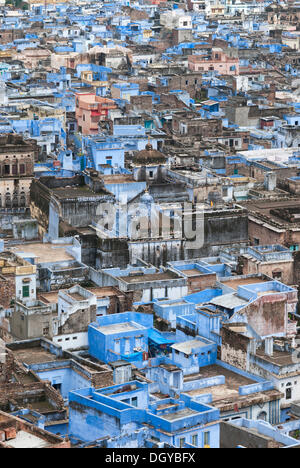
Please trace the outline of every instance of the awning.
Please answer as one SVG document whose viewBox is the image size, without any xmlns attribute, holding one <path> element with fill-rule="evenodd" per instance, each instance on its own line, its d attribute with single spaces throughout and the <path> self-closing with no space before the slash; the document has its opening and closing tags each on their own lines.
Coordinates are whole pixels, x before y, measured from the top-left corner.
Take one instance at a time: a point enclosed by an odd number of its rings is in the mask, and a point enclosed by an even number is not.
<svg viewBox="0 0 300 468">
<path fill-rule="evenodd" d="M 165 338 L 160 332 L 152 328 L 151 327 L 148 331 L 148 338 L 156 344 L 159 345 L 170 344 L 168 345 L 174 344 L 175 341 L 170 340 Z"/>
</svg>

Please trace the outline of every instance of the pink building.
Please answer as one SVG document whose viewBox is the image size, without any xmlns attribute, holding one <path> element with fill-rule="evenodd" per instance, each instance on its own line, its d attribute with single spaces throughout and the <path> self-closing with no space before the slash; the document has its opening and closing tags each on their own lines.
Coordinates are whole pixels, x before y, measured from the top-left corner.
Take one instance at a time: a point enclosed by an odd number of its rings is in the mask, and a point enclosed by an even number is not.
<svg viewBox="0 0 300 468">
<path fill-rule="evenodd" d="M 216 71 L 220 74 L 225 75 L 239 75 L 239 59 L 227 56 L 225 52 L 220 48 L 213 48 L 210 56 L 198 55 L 192 55 L 188 57 L 188 69 L 194 72 L 203 71 Z"/>
<path fill-rule="evenodd" d="M 99 121 L 106 120 L 108 119 L 108 114 L 109 110 L 118 108 L 115 103 L 112 99 L 103 98 L 93 93 L 85 93 L 83 94 L 76 94 L 76 109 L 75 114 L 79 131 L 84 135 L 97 134 L 98 132 L 98 125 Z"/>
</svg>

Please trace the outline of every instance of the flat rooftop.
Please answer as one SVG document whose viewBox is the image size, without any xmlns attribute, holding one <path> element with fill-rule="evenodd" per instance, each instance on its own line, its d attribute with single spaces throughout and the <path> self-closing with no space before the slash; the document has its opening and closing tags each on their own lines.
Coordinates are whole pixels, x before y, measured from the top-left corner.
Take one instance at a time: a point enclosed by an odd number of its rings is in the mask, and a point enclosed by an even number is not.
<svg viewBox="0 0 300 468">
<path fill-rule="evenodd" d="M 194 415 L 196 415 L 199 413 L 189 408 L 184 408 L 184 409 L 177 411 L 168 413 L 168 414 L 159 415 L 159 417 L 166 420 L 171 422 Z"/>
<path fill-rule="evenodd" d="M 181 300 L 175 302 L 169 303 L 159 302 L 159 306 L 162 307 L 170 307 L 184 305 L 188 305 L 188 303 L 183 301 L 179 301 Z"/>
<path fill-rule="evenodd" d="M 294 153 L 299 151 L 299 148 L 295 147 L 290 148 L 284 148 L 264 149 L 244 151 L 240 151 L 237 153 L 250 160 L 256 160 L 265 163 L 264 158 L 270 162 L 281 163 L 285 163 L 288 161 L 289 157 L 293 156 Z"/>
<path fill-rule="evenodd" d="M 292 198 L 289 200 L 273 201 L 268 199 L 262 200 L 256 200 L 244 202 L 240 202 L 241 206 L 242 205 L 250 211 L 250 216 L 258 217 L 260 216 L 264 217 L 264 221 L 272 222 L 283 225 L 282 228 L 283 228 L 288 224 L 296 224 L 300 225 L 300 218 L 297 219 L 297 209 L 300 205 L 300 198 Z M 287 216 L 289 214 L 296 214 L 295 220 L 289 220 Z"/>
<path fill-rule="evenodd" d="M 48 441 L 37 436 L 22 430 L 21 430 L 16 433 L 16 438 L 11 440 L 7 441 L 7 446 L 15 448 L 44 448 L 52 445 L 48 442 Z"/>
<path fill-rule="evenodd" d="M 80 294 L 78 293 L 74 293 L 66 292 L 66 293 L 68 296 L 76 301 L 82 301 L 86 300 L 86 298 Z"/>
<path fill-rule="evenodd" d="M 202 275 L 208 274 L 209 273 L 204 273 L 197 269 L 191 269 L 187 270 L 183 270 L 182 273 L 189 277 L 197 276 Z M 213 275 L 213 272 L 212 273 Z"/>
<path fill-rule="evenodd" d="M 188 341 L 176 344 L 171 347 L 173 349 L 179 351 L 188 355 L 192 353 L 192 350 L 196 348 L 200 348 L 208 345 L 208 343 L 206 343 L 200 340 L 188 340 Z"/>
<path fill-rule="evenodd" d="M 231 388 L 225 383 L 226 384 L 211 386 L 209 387 L 196 389 L 191 391 L 187 392 L 190 396 L 198 396 L 204 394 L 211 394 L 213 403 L 224 400 L 225 399 L 238 399 L 239 395 L 239 393 L 238 389 Z"/>
<path fill-rule="evenodd" d="M 128 276 L 118 277 L 118 279 L 120 279 L 129 284 L 140 283 L 148 282 L 165 280 L 180 279 L 180 278 L 169 272 L 165 272 L 163 273 L 157 273 L 141 275 L 132 276 Z"/>
<path fill-rule="evenodd" d="M 44 292 L 37 295 L 38 300 L 39 300 L 47 304 L 57 304 L 58 300 L 59 291 L 54 291 L 52 292 Z"/>
<path fill-rule="evenodd" d="M 213 365 L 202 367 L 199 374 L 186 376 L 184 379 L 186 381 L 192 381 L 192 380 L 208 378 L 223 375 L 225 378 L 225 385 L 214 386 L 193 390 L 187 393 L 191 395 L 195 395 L 209 393 L 214 393 L 214 402 L 218 399 L 223 399 L 227 396 L 238 396 L 238 391 L 240 386 L 252 384 L 256 382 L 239 374 L 229 370 L 217 364 L 213 364 Z"/>
<path fill-rule="evenodd" d="M 124 323 L 119 323 L 103 326 L 98 327 L 98 330 L 102 333 L 106 335 L 114 334 L 131 331 L 142 329 L 145 328 L 133 322 L 122 322 Z"/>
<path fill-rule="evenodd" d="M 114 175 L 105 175 L 102 177 L 104 181 L 105 184 L 115 184 L 132 183 L 136 183 L 136 182 L 131 174 L 118 174 Z"/>
<path fill-rule="evenodd" d="M 120 292 L 115 290 L 113 287 L 86 287 L 85 289 L 97 296 L 98 299 L 112 296 L 120 295 Z"/>
<path fill-rule="evenodd" d="M 215 297 L 209 301 L 211 304 L 224 308 L 232 310 L 237 307 L 240 307 L 246 305 L 249 301 L 245 300 L 237 295 L 237 293 L 229 293 L 231 294 L 226 294 Z"/>
<path fill-rule="evenodd" d="M 36 258 L 36 263 L 48 263 L 68 261 L 74 261 L 74 259 L 71 255 L 66 252 L 66 248 L 72 246 L 71 244 L 57 245 L 52 244 L 48 243 L 31 243 L 27 244 L 17 244 L 12 247 L 9 247 L 9 250 L 16 254 L 19 253 L 26 253 L 29 257 L 32 253 Z"/>
<path fill-rule="evenodd" d="M 102 192 L 96 193 L 91 190 L 88 186 L 73 186 L 75 187 L 69 186 L 71 187 L 64 187 L 51 189 L 53 193 L 53 195 L 60 199 L 75 199 L 84 197 L 89 198 L 97 198 L 106 192 Z"/>
<path fill-rule="evenodd" d="M 261 358 L 262 358 L 267 361 L 278 366 L 284 366 L 296 364 L 295 363 L 293 359 L 292 353 L 290 353 L 285 351 L 281 351 L 273 350 L 273 354 L 272 356 L 266 355 L 263 349 L 257 349 L 256 351 L 256 355 Z"/>
<path fill-rule="evenodd" d="M 252 278 L 243 278 L 231 279 L 227 281 L 223 281 L 223 282 L 225 285 L 234 289 L 237 290 L 239 286 L 244 286 L 252 284 L 256 284 L 263 283 L 270 281 L 269 279 L 255 278 L 256 277 Z"/>
<path fill-rule="evenodd" d="M 28 365 L 37 364 L 47 362 L 52 362 L 61 360 L 57 356 L 53 354 L 41 347 L 37 347 L 16 349 L 13 350 L 14 357 L 19 361 L 24 363 Z"/>
</svg>

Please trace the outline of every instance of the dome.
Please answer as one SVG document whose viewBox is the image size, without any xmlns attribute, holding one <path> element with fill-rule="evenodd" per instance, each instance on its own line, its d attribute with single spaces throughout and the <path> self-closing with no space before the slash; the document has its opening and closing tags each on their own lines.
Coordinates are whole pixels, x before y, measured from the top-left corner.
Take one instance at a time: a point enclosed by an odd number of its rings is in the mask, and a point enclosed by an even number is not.
<svg viewBox="0 0 300 468">
<path fill-rule="evenodd" d="M 138 151 L 133 158 L 133 162 L 139 165 L 164 164 L 166 163 L 167 159 L 167 158 L 164 154 L 157 150 L 153 149 L 153 147 L 151 143 L 147 143 L 144 150 Z"/>
<path fill-rule="evenodd" d="M 149 193 L 147 189 L 143 195 L 142 195 L 140 200 L 141 202 L 146 204 L 150 204 L 154 202 L 153 198 Z"/>
</svg>

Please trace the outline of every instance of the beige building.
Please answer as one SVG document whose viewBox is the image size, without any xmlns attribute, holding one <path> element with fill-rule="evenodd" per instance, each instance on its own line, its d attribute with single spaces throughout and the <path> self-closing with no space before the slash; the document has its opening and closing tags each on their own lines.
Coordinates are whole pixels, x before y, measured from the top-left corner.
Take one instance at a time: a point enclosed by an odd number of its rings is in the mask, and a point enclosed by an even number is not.
<svg viewBox="0 0 300 468">
<path fill-rule="evenodd" d="M 293 35 L 291 36 L 286 36 L 282 35 L 282 44 L 287 46 L 294 50 L 300 51 L 300 36 Z"/>
<path fill-rule="evenodd" d="M 5 135 L 0 135 L 0 208 L 5 209 L 12 212 L 21 208 L 29 208 L 29 201 L 30 188 L 34 173 L 34 165 L 35 149 L 33 145 L 24 141 L 22 137 L 10 134 Z"/>
</svg>

